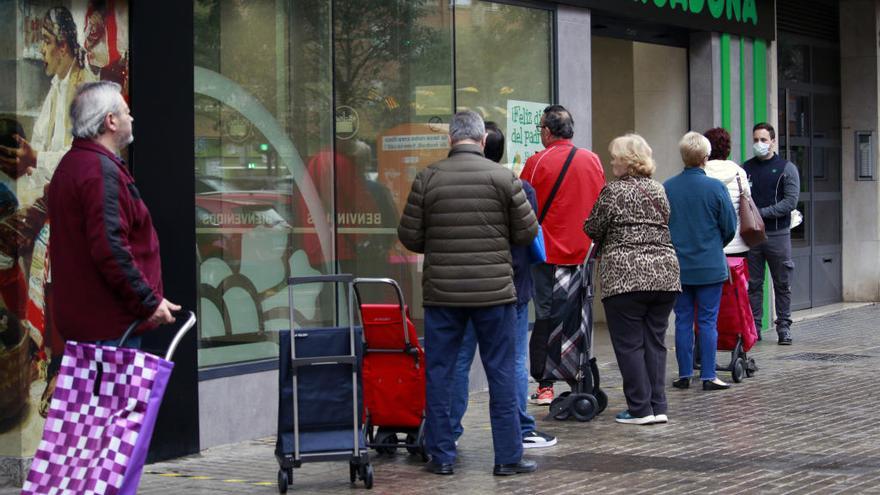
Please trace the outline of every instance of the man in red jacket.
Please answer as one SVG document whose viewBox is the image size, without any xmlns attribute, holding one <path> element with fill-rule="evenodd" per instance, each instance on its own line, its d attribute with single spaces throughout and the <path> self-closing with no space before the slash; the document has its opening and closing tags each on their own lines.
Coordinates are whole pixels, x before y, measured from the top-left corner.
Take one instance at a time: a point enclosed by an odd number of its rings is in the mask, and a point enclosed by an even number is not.
<svg viewBox="0 0 880 495">
<path fill-rule="evenodd" d="M 534 298 L 536 317 L 529 349 L 531 374 L 539 384 L 538 391 L 529 399 L 532 404 L 547 405 L 554 399 L 553 381 L 544 379 L 544 367 L 547 355 L 547 344 L 551 330 L 551 307 L 565 298 L 564 290 L 554 295 L 555 279 L 564 277 L 583 263 L 591 241 L 583 231 L 583 225 L 605 183 L 604 171 L 598 156 L 589 150 L 575 148 L 572 142 L 574 121 L 570 113 L 562 105 L 552 105 L 545 108 L 539 128 L 544 149 L 527 160 L 520 177 L 533 185 L 537 196 L 539 222 L 542 228 L 546 250 L 546 263 L 534 264 L 533 275 L 535 291 Z"/>
<path fill-rule="evenodd" d="M 159 244 L 149 213 L 119 152 L 133 140 L 132 127 L 133 119 L 116 83 L 102 81 L 80 85 L 70 109 L 74 140 L 71 148 L 61 160 L 48 187 L 48 199 L 50 234 L 49 250 L 53 296 L 50 309 L 55 327 L 65 339 L 109 345 L 117 344 L 125 329 L 134 321 L 144 320 L 138 333 L 161 324 L 174 322 L 172 312 L 181 308 L 163 298 Z M 140 338 L 127 341 L 127 346 L 138 347 Z"/>
</svg>

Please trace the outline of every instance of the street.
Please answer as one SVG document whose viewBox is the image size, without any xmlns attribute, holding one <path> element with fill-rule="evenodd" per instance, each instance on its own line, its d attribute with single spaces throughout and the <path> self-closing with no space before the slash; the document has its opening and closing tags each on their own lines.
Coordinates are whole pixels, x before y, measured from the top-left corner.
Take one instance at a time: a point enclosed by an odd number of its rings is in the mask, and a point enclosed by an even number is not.
<svg viewBox="0 0 880 495">
<path fill-rule="evenodd" d="M 426 472 L 418 458 L 402 453 L 389 457 L 373 455 L 375 472 L 374 494 L 436 493 L 579 494 L 588 490 L 606 493 L 731 493 L 880 493 L 880 429 L 874 416 L 877 402 L 876 368 L 880 363 L 880 306 L 872 305 L 794 324 L 794 346 L 778 347 L 772 330 L 751 352 L 760 369 L 757 374 L 726 391 L 704 392 L 699 386 L 684 390 L 668 389 L 670 423 L 666 425 L 638 426 L 616 424 L 612 416 L 625 407 L 619 375 L 605 328 L 596 328 L 596 354 L 601 365 L 603 387 L 609 395 L 609 409 L 589 423 L 543 419 L 546 408 L 529 406 L 539 420 L 539 429 L 558 435 L 559 445 L 547 449 L 529 449 L 525 454 L 539 462 L 538 473 L 504 478 L 493 476 L 487 393 L 472 394 L 454 476 L 439 476 Z M 209 449 L 199 455 L 147 466 L 141 484 L 140 494 L 277 493 L 273 438 Z M 345 462 L 307 464 L 296 471 L 291 493 L 316 494 L 365 491 L 362 484 L 350 485 Z M 672 332 L 667 335 L 669 379 L 670 384 L 675 370 Z M 730 374 L 719 372 L 720 377 L 729 382 Z M 719 363 L 728 355 L 719 351 Z"/>
</svg>

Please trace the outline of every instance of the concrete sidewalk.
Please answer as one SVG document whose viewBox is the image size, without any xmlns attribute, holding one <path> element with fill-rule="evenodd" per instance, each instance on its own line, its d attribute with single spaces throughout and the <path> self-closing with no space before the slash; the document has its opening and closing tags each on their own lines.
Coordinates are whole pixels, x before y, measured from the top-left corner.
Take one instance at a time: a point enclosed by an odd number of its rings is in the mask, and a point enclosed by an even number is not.
<svg viewBox="0 0 880 495">
<path fill-rule="evenodd" d="M 610 398 L 608 410 L 590 423 L 544 420 L 546 408 L 532 407 L 541 429 L 559 436 L 559 446 L 526 452 L 540 464 L 538 473 L 507 478 L 493 477 L 487 393 L 473 394 L 454 476 L 441 477 L 426 472 L 416 458 L 402 453 L 389 457 L 374 455 L 375 493 L 506 493 L 579 493 L 587 490 L 608 493 L 880 493 L 880 429 L 876 416 L 878 398 L 877 368 L 880 363 L 880 306 L 871 305 L 800 321 L 793 328 L 794 346 L 778 347 L 771 332 L 751 353 L 760 367 L 758 374 L 727 391 L 704 392 L 698 387 L 683 391 L 668 389 L 670 420 L 668 425 L 640 426 L 618 425 L 612 417 L 625 407 L 620 378 L 606 332 L 597 330 L 596 354 L 601 364 L 603 386 Z M 273 438 L 210 449 L 195 456 L 147 466 L 141 485 L 142 494 L 277 493 Z M 362 484 L 350 486 L 345 462 L 307 464 L 295 471 L 292 493 L 316 493 L 365 492 Z M 672 332 L 670 328 L 668 369 L 670 382 L 675 373 Z M 719 362 L 728 355 L 719 353 Z"/>
</svg>

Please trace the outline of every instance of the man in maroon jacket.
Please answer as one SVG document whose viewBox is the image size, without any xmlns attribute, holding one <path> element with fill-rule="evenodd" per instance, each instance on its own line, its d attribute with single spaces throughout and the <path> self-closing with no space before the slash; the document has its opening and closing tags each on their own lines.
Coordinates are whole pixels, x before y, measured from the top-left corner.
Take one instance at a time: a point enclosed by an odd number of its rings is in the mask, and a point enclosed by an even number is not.
<svg viewBox="0 0 880 495">
<path fill-rule="evenodd" d="M 48 187 L 50 235 L 50 260 L 53 296 L 50 308 L 55 327 L 65 339 L 114 345 L 128 326 L 136 320 L 145 320 L 138 332 L 175 321 L 171 313 L 181 308 L 163 298 L 159 244 L 149 213 L 119 152 L 133 140 L 132 127 L 133 119 L 116 83 L 103 81 L 80 85 L 70 108 L 74 139 L 72 147 L 61 160 Z M 139 338 L 134 338 L 126 346 L 139 347 Z"/>
</svg>

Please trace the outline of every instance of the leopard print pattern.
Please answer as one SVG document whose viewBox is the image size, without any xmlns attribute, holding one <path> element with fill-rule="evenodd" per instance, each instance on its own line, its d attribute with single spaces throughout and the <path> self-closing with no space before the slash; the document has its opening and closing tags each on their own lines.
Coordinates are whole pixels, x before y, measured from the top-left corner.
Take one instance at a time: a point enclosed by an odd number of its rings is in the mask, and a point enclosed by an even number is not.
<svg viewBox="0 0 880 495">
<path fill-rule="evenodd" d="M 620 294 L 639 291 L 681 291 L 680 270 L 668 226 L 670 208 L 663 186 L 650 178 L 626 176 L 605 185 L 591 213 L 584 225 L 584 231 L 599 247 L 599 272 L 604 298 Z"/>
</svg>

